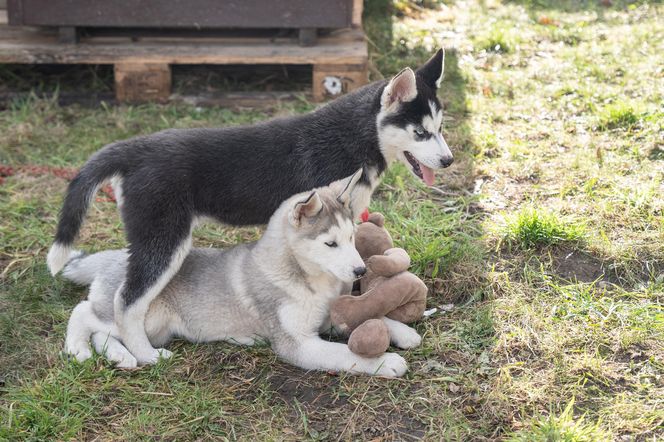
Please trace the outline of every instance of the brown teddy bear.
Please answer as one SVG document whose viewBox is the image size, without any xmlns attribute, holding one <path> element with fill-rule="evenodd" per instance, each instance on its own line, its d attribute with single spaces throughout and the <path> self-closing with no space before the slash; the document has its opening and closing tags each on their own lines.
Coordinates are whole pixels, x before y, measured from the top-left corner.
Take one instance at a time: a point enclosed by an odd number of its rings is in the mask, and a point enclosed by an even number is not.
<svg viewBox="0 0 664 442">
<path fill-rule="evenodd" d="M 344 333 L 349 335 L 348 346 L 354 353 L 368 357 L 375 357 L 384 353 L 389 346 L 391 338 L 388 327 L 381 318 L 386 317 L 404 323 L 408 323 L 421 319 L 426 305 L 427 287 L 417 276 L 407 271 L 411 261 L 408 255 L 402 248 L 394 248 L 391 236 L 384 227 L 384 218 L 381 213 L 375 212 L 367 216 L 364 222 L 357 227 L 355 246 L 366 264 L 367 272 L 360 280 L 360 295 L 344 295 L 333 301 L 330 312 L 332 324 Z"/>
</svg>

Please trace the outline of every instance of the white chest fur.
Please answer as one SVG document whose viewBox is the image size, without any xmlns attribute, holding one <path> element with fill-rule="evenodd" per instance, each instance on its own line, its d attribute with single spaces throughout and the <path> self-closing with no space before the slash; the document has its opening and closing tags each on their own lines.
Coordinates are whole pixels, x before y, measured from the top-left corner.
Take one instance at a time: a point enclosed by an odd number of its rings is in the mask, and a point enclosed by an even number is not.
<svg viewBox="0 0 664 442">
<path fill-rule="evenodd" d="M 308 285 L 295 287 L 290 293 L 289 299 L 284 301 L 278 311 L 279 320 L 284 329 L 293 336 L 299 336 L 306 337 L 317 336 L 321 327 L 329 317 L 329 306 L 332 300 L 341 294 L 342 284 L 326 276 L 317 279 L 310 280 Z"/>
<path fill-rule="evenodd" d="M 358 214 L 369 206 L 372 194 L 380 182 L 380 178 L 377 169 L 369 169 L 368 172 L 369 184 L 367 185 L 363 183 L 358 184 L 351 194 L 351 200 L 352 198 L 351 206 L 354 212 Z"/>
</svg>

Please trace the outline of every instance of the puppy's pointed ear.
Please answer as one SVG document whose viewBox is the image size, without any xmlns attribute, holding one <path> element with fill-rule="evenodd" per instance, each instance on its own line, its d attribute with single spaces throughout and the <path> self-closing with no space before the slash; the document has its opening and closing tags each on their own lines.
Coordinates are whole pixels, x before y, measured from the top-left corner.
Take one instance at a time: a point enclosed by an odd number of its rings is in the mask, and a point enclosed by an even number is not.
<svg viewBox="0 0 664 442">
<path fill-rule="evenodd" d="M 337 201 L 344 205 L 346 208 L 350 207 L 351 200 L 351 196 L 354 189 L 362 175 L 364 169 L 360 168 L 352 175 L 339 181 L 339 188 L 341 189 L 337 197 Z"/>
<path fill-rule="evenodd" d="M 445 53 L 442 48 L 437 51 L 435 55 L 430 58 L 422 67 L 417 70 L 417 75 L 421 77 L 428 86 L 435 89 L 439 88 L 443 77 Z"/>
<path fill-rule="evenodd" d="M 394 77 L 390 81 L 385 88 L 381 97 L 381 106 L 383 110 L 390 109 L 396 104 L 411 101 L 416 98 L 417 94 L 416 80 L 414 72 L 409 68 L 405 68 Z"/>
<path fill-rule="evenodd" d="M 300 227 L 306 218 L 312 218 L 318 215 L 322 209 L 322 202 L 319 195 L 315 190 L 305 198 L 297 202 L 296 202 L 290 212 L 289 219 L 290 223 L 295 227 Z"/>
</svg>

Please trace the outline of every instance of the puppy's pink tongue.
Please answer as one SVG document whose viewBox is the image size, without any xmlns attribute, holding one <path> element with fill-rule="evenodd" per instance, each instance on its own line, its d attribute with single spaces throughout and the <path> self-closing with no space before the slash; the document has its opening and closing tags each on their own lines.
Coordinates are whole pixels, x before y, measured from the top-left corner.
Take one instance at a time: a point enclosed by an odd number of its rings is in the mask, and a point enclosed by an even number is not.
<svg viewBox="0 0 664 442">
<path fill-rule="evenodd" d="M 426 166 L 421 163 L 419 163 L 422 173 L 424 182 L 429 186 L 433 185 L 435 181 L 435 176 L 434 171 L 430 168 Z"/>
</svg>

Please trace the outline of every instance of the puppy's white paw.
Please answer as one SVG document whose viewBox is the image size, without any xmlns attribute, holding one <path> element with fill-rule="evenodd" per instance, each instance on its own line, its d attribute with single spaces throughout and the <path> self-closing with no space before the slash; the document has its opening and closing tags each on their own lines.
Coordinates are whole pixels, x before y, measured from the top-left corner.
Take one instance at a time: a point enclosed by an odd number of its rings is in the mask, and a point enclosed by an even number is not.
<svg viewBox="0 0 664 442">
<path fill-rule="evenodd" d="M 170 351 L 166 349 L 160 348 L 161 349 L 157 349 L 157 351 L 159 354 L 159 358 L 162 359 L 169 359 L 173 356 L 173 352 Z"/>
<path fill-rule="evenodd" d="M 420 345 L 422 341 L 422 339 L 415 329 L 405 326 L 397 331 L 399 332 L 392 332 L 391 337 L 392 344 L 397 347 L 403 349 L 408 349 L 416 347 Z"/>
<path fill-rule="evenodd" d="M 114 363 L 117 368 L 136 368 L 138 365 L 136 358 L 124 348 L 115 348 L 110 345 L 106 352 L 106 356 L 108 360 Z"/>
<path fill-rule="evenodd" d="M 385 353 L 384 355 L 378 358 L 380 365 L 378 369 L 375 373 L 376 375 L 390 377 L 401 377 L 407 372 L 408 366 L 404 358 L 395 353 Z"/>
<path fill-rule="evenodd" d="M 66 348 L 65 351 L 68 355 L 72 356 L 79 362 L 84 362 L 92 357 L 92 351 L 88 348 Z"/>
<path fill-rule="evenodd" d="M 138 364 L 142 366 L 145 365 L 153 365 L 157 363 L 161 359 L 168 359 L 172 357 L 173 353 L 167 349 L 159 348 L 160 349 L 155 349 L 149 354 L 142 357 L 136 357 Z"/>
<path fill-rule="evenodd" d="M 115 367 L 119 368 L 128 369 L 135 368 L 139 365 L 138 364 L 137 360 L 130 354 L 125 354 L 120 357 L 121 358 L 115 359 L 112 360 L 116 363 Z"/>
</svg>

